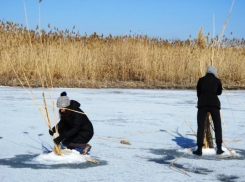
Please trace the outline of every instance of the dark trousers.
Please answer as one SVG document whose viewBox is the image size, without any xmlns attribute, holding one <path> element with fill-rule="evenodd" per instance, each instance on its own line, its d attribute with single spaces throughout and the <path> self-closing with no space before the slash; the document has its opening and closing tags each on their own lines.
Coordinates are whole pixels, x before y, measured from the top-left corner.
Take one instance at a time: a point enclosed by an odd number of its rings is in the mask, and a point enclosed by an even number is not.
<svg viewBox="0 0 245 182">
<path fill-rule="evenodd" d="M 65 140 L 65 141 L 62 142 L 62 144 L 66 146 L 68 148 L 73 149 L 78 148 L 83 149 L 88 146 L 90 145 L 86 143 L 82 144 L 83 143 L 73 143 L 70 141 Z"/>
<path fill-rule="evenodd" d="M 218 108 L 212 107 L 200 107 L 202 108 L 198 108 L 197 119 L 198 128 L 197 133 L 197 145 L 199 146 L 203 146 L 204 134 L 205 124 L 205 120 L 207 116 L 207 112 L 210 112 L 214 125 L 215 133 L 216 143 L 217 145 L 222 144 L 222 129 L 221 124 L 220 111 Z"/>
</svg>

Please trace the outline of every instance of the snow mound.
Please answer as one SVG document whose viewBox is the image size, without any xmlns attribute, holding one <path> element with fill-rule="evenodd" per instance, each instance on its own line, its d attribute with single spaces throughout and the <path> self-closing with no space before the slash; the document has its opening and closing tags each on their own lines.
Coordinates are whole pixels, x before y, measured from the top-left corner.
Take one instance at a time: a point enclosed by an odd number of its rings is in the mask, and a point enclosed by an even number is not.
<svg viewBox="0 0 245 182">
<path fill-rule="evenodd" d="M 237 157 L 241 155 L 235 152 L 237 151 L 231 150 L 230 152 L 227 148 L 223 147 L 222 146 L 222 150 L 224 151 L 223 155 L 222 153 L 221 156 L 231 156 L 232 154 Z M 211 149 L 209 148 L 205 149 L 202 150 L 204 156 L 205 155 L 216 155 L 216 150 L 218 149 L 214 148 Z"/>
<path fill-rule="evenodd" d="M 233 150 L 231 150 L 231 153 L 227 148 L 223 147 L 222 146 L 222 150 L 225 152 L 219 156 L 232 156 L 232 154 L 237 157 L 241 156 L 240 155 L 240 154 Z M 208 148 L 206 149 L 202 149 L 202 155 L 216 155 L 216 150 L 218 149 L 214 148 Z M 178 152 L 182 152 L 185 153 L 189 150 L 185 148 L 186 149 L 179 149 Z M 197 150 L 197 148 L 196 146 L 193 150 L 193 151 Z"/>
<path fill-rule="evenodd" d="M 87 162 L 86 157 L 89 157 L 86 155 L 81 155 L 78 151 L 74 150 L 64 149 L 66 150 L 62 150 L 62 156 L 57 155 L 53 152 L 46 154 L 42 154 L 38 156 L 31 161 L 34 163 L 44 164 L 46 165 L 63 164 L 74 164 L 83 163 Z"/>
</svg>

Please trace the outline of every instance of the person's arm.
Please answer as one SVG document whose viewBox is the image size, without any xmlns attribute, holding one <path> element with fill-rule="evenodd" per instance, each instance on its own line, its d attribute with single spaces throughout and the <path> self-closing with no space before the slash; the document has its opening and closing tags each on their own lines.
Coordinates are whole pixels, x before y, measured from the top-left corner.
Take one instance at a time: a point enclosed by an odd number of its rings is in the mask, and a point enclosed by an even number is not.
<svg viewBox="0 0 245 182">
<path fill-rule="evenodd" d="M 64 125 L 62 121 L 60 121 L 57 125 L 58 132 L 59 134 L 63 133 L 64 127 Z M 52 129 L 51 131 L 49 128 L 49 133 L 52 137 L 54 133 L 56 133 L 55 125 Z"/>
<path fill-rule="evenodd" d="M 196 87 L 197 91 L 197 97 L 199 97 L 200 96 L 202 92 L 201 91 L 201 79 L 199 79 Z"/>
<path fill-rule="evenodd" d="M 75 121 L 74 119 L 73 125 L 71 129 L 65 132 L 63 132 L 64 130 L 65 125 L 59 125 L 58 123 L 58 128 L 59 136 L 54 139 L 53 141 L 58 145 L 64 140 L 67 138 L 71 137 L 72 136 L 77 133 L 78 130 L 79 132 L 80 125 L 79 127 L 79 123 L 82 123 L 77 121 L 79 121 L 79 117 L 75 116 Z"/>
<path fill-rule="evenodd" d="M 219 81 L 217 92 L 216 94 L 219 95 L 223 94 L 222 93 L 222 84 L 220 80 Z"/>
</svg>

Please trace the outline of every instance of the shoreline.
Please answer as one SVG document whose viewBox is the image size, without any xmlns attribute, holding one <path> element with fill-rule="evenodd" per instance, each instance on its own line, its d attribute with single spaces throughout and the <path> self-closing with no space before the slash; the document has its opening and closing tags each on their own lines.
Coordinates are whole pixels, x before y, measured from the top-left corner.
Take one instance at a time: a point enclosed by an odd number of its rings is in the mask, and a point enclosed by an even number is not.
<svg viewBox="0 0 245 182">
<path fill-rule="evenodd" d="M 170 83 L 167 84 L 158 82 L 158 83 L 147 83 L 136 81 L 103 81 L 105 82 L 98 81 L 100 82 L 94 81 L 87 81 L 82 83 L 76 84 L 70 84 L 62 83 L 64 84 L 57 83 L 53 84 L 53 88 L 78 88 L 99 89 L 154 89 L 181 90 L 196 90 L 196 85 L 185 85 Z M 231 85 L 223 84 L 223 88 L 227 90 L 245 90 L 245 85 L 241 85 L 235 84 Z M 13 82 L 10 84 L 0 84 L 0 86 L 13 87 L 24 87 L 19 83 L 13 83 Z M 30 83 L 31 88 L 42 88 L 42 84 L 38 84 Z M 23 85 L 27 88 L 28 88 L 28 84 Z"/>
</svg>

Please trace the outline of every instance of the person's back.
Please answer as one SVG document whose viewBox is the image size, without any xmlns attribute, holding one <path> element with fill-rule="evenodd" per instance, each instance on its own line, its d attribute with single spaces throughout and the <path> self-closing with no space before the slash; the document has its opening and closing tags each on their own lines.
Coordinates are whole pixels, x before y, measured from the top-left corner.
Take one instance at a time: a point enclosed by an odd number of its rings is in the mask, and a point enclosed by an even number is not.
<svg viewBox="0 0 245 182">
<path fill-rule="evenodd" d="M 209 94 L 213 94 L 220 95 L 221 93 L 221 91 L 219 87 L 221 84 L 220 80 L 213 75 L 212 73 L 208 73 L 207 75 L 201 78 L 200 77 L 200 82 L 201 84 L 199 89 L 198 87 L 198 93 L 199 95 L 203 93 Z"/>
<path fill-rule="evenodd" d="M 209 66 L 206 72 L 206 75 L 198 80 L 197 87 L 198 106 L 197 121 L 198 126 L 197 135 L 197 143 L 198 149 L 195 151 L 193 151 L 193 154 L 198 155 L 202 155 L 203 140 L 204 136 L 205 121 L 208 111 L 211 115 L 213 120 L 215 131 L 215 135 L 217 147 L 217 153 L 218 155 L 223 153 L 222 148 L 222 131 L 220 113 L 221 104 L 217 95 L 221 95 L 222 93 L 222 86 L 221 82 L 217 77 L 217 71 L 213 66 Z"/>
<path fill-rule="evenodd" d="M 206 106 L 216 107 L 216 108 L 220 109 L 220 102 L 217 96 L 222 94 L 222 85 L 220 80 L 212 73 L 207 73 L 204 77 L 200 78 L 197 85 L 197 90 L 198 104 L 198 108 Z"/>
</svg>

